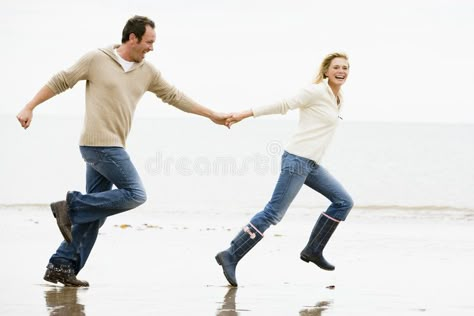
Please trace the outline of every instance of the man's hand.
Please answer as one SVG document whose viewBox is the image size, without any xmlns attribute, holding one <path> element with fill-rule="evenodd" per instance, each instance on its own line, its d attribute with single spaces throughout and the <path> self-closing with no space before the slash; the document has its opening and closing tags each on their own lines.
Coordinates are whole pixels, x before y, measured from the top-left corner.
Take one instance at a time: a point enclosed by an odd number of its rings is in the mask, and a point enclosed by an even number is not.
<svg viewBox="0 0 474 316">
<path fill-rule="evenodd" d="M 18 113 L 17 118 L 23 128 L 26 129 L 30 126 L 33 116 L 33 111 L 35 107 L 49 99 L 53 97 L 56 94 L 46 85 L 41 88 L 29 103 L 27 103 L 25 107 Z"/>
<path fill-rule="evenodd" d="M 224 113 L 213 113 L 213 115 L 209 117 L 214 123 L 220 125 L 224 125 L 228 127 L 226 123 L 229 118 L 231 115 L 232 114 Z"/>
<path fill-rule="evenodd" d="M 26 107 L 20 111 L 16 117 L 19 122 L 24 129 L 26 129 L 30 126 L 33 116 L 33 111 L 30 109 Z"/>
</svg>

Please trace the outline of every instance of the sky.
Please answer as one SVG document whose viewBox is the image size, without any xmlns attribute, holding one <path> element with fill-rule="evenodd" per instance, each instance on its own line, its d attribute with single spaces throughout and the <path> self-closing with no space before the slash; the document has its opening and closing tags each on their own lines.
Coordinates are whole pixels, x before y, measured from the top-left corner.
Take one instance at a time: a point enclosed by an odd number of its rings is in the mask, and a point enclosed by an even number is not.
<svg viewBox="0 0 474 316">
<path fill-rule="evenodd" d="M 83 54 L 93 49 L 120 42 L 122 29 L 127 19 L 136 14 L 148 16 L 156 22 L 157 39 L 154 50 L 145 58 L 159 68 L 165 79 L 200 103 L 221 112 L 234 112 L 274 102 L 292 95 L 311 82 L 324 56 L 337 50 L 349 54 L 351 73 L 344 87 L 345 98 L 344 119 L 350 121 L 384 121 L 474 123 L 474 99 L 469 92 L 474 86 L 474 0 L 399 0 L 395 1 L 359 0 L 320 1 L 316 0 L 203 0 L 199 1 L 91 0 L 2 0 L 1 20 L 3 77 L 0 115 L 15 115 L 55 73 L 70 66 Z M 46 102 L 35 110 L 35 115 L 81 117 L 84 110 L 84 83 L 78 83 L 74 88 Z M 135 117 L 185 117 L 185 113 L 163 103 L 149 92 L 141 100 Z"/>
</svg>

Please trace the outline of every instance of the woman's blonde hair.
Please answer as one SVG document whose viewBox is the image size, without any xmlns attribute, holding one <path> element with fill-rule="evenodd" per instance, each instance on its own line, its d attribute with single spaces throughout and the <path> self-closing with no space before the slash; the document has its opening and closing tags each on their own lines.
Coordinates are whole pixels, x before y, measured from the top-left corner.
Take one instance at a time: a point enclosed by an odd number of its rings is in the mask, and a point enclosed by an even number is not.
<svg viewBox="0 0 474 316">
<path fill-rule="evenodd" d="M 344 53 L 338 52 L 333 52 L 335 53 L 328 54 L 323 60 L 321 64 L 318 72 L 314 80 L 314 83 L 319 83 L 323 81 L 323 79 L 328 78 L 325 74 L 328 70 L 331 63 L 334 58 L 343 58 L 347 60 L 348 60 L 348 56 Z"/>
</svg>

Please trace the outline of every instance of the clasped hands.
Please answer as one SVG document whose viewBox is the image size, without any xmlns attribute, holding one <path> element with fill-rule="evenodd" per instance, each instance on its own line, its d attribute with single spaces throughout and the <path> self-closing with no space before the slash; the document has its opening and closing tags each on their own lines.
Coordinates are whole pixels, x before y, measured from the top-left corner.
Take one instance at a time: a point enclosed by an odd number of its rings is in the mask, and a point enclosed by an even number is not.
<svg viewBox="0 0 474 316">
<path fill-rule="evenodd" d="M 248 111 L 237 112 L 225 114 L 218 114 L 213 118 L 211 119 L 214 123 L 222 125 L 224 125 L 229 128 L 234 124 L 239 122 L 242 120 L 251 116 L 253 116 L 253 114 L 252 110 L 246 110 Z"/>
</svg>

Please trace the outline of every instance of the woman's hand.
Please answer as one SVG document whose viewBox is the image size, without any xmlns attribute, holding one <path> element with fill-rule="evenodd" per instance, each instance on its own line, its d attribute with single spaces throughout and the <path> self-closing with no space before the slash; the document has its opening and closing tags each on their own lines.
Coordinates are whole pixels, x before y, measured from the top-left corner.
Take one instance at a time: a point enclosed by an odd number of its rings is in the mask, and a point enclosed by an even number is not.
<svg viewBox="0 0 474 316">
<path fill-rule="evenodd" d="M 252 110 L 246 110 L 248 111 L 244 111 L 236 113 L 232 113 L 230 117 L 226 119 L 226 126 L 230 128 L 233 124 L 240 122 L 240 121 L 249 117 L 253 116 L 253 114 Z"/>
</svg>

